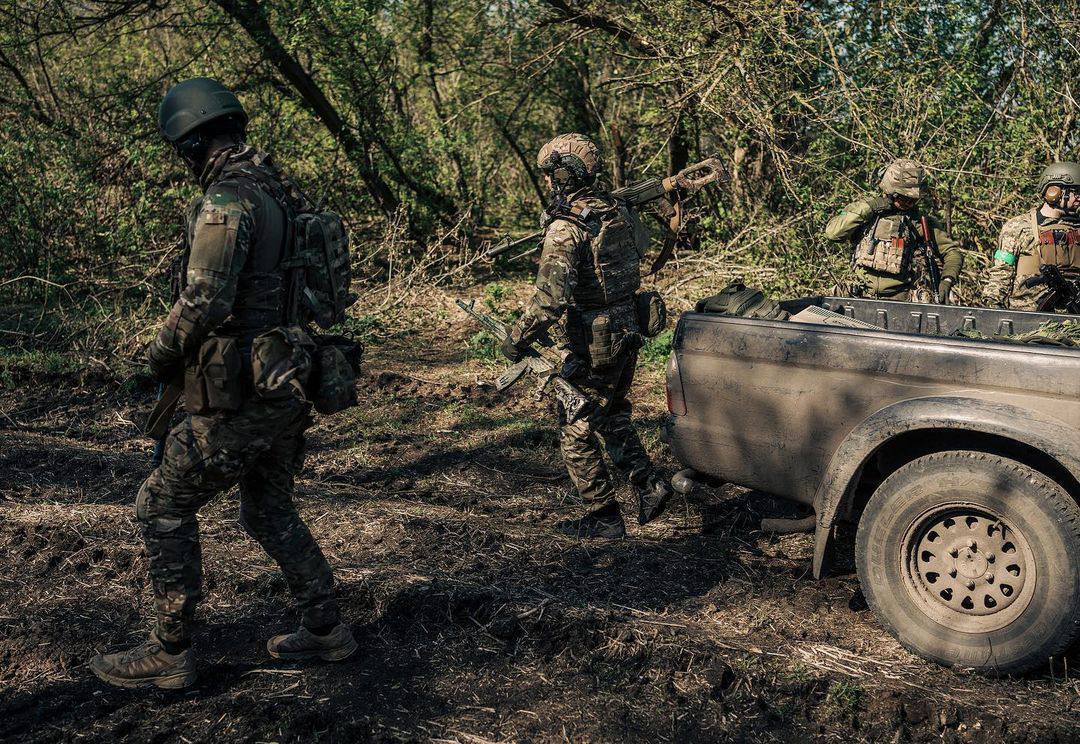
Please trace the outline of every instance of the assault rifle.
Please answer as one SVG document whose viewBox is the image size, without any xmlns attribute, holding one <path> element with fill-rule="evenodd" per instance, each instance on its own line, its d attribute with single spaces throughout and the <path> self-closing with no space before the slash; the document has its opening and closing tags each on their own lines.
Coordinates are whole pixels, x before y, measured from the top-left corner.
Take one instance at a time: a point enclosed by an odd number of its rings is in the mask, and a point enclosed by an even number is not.
<svg viewBox="0 0 1080 744">
<path fill-rule="evenodd" d="M 611 195 L 631 206 L 637 207 L 673 194 L 675 214 L 672 218 L 672 230 L 677 233 L 682 223 L 682 198 L 696 192 L 710 183 L 726 181 L 730 178 L 724 166 L 717 157 L 711 157 L 687 167 L 671 177 L 648 179 L 613 191 Z M 514 240 L 506 237 L 486 252 L 485 257 L 492 258 L 502 255 L 522 245 L 535 242 L 543 237 L 544 231 L 540 230 Z M 653 263 L 650 273 L 656 273 L 667 261 L 674 247 L 674 243 L 669 243 Z M 516 259 L 540 249 L 538 245 L 520 254 Z"/>
<path fill-rule="evenodd" d="M 1063 273 L 1058 266 L 1050 264 L 1042 264 L 1040 268 L 1040 274 L 1028 278 L 1022 282 L 1022 287 L 1029 288 L 1041 285 L 1045 285 L 1050 291 L 1036 309 L 1042 312 L 1052 312 L 1057 307 L 1062 307 L 1070 314 L 1080 314 L 1080 277 L 1073 272 Z"/>
<path fill-rule="evenodd" d="M 528 372 L 535 374 L 541 380 L 536 394 L 551 393 L 563 407 L 568 421 L 574 421 L 589 403 L 588 397 L 559 374 L 561 363 L 552 358 L 553 355 L 530 346 L 523 350 L 524 358 L 512 366 L 496 380 L 495 387 L 500 392 L 512 386 Z M 503 324 L 491 317 L 475 309 L 475 301 L 465 302 L 457 300 L 457 305 L 474 319 L 501 343 L 509 336 L 509 331 Z"/>
<path fill-rule="evenodd" d="M 163 461 L 165 444 L 170 424 L 183 392 L 183 373 L 168 383 L 159 383 L 155 406 L 149 417 L 145 434 L 156 441 L 152 459 L 153 468 L 159 467 Z M 180 297 L 183 287 L 185 268 L 183 256 L 174 260 L 170 267 L 171 299 L 170 311 Z"/>
<path fill-rule="evenodd" d="M 930 283 L 930 292 L 934 304 L 940 304 L 943 299 L 940 295 L 939 288 L 941 281 L 941 270 L 937 263 L 940 258 L 934 236 L 929 224 L 928 219 L 925 215 L 921 217 L 920 223 L 925 243 L 923 254 Z"/>
</svg>

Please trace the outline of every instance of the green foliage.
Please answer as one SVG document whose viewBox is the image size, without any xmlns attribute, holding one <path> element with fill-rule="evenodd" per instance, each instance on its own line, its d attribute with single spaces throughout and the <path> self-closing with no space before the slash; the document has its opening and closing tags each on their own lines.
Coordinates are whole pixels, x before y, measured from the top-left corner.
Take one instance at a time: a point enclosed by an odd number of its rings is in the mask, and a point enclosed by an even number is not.
<svg viewBox="0 0 1080 744">
<path fill-rule="evenodd" d="M 382 344 L 387 340 L 404 338 L 415 333 L 415 329 L 400 328 L 396 329 L 387 329 L 385 321 L 371 315 L 361 315 L 357 316 L 348 316 L 345 320 L 329 329 L 328 333 L 346 335 L 351 336 L 367 346 Z"/>
<path fill-rule="evenodd" d="M 639 354 L 639 359 L 649 365 L 662 365 L 666 363 L 671 352 L 674 330 L 667 330 L 652 338 L 647 339 Z"/>
<path fill-rule="evenodd" d="M 250 141 L 271 151 L 316 200 L 344 214 L 355 233 L 360 278 L 380 282 L 417 268 L 445 278 L 447 265 L 465 264 L 486 235 L 531 229 L 542 200 L 533 157 L 539 146 L 557 132 L 576 130 L 595 136 L 607 154 L 606 179 L 621 182 L 656 175 L 716 152 L 731 166 L 733 181 L 690 202 L 701 215 L 702 261 L 724 277 L 737 273 L 773 292 L 792 294 L 827 289 L 847 269 L 848 250 L 822 240 L 821 225 L 845 202 L 873 187 L 871 171 L 892 157 L 914 156 L 929 166 L 934 209 L 970 250 L 966 288 L 986 264 L 1001 221 L 1034 203 L 1033 179 L 1046 161 L 1078 157 L 1080 105 L 1073 94 L 1075 50 L 1063 41 L 1080 37 L 1074 1 L 1006 0 L 988 5 L 951 0 L 821 2 L 742 0 L 719 4 L 661 0 L 629 4 L 588 0 L 570 5 L 536 0 L 493 3 L 476 0 L 287 0 L 209 5 L 180 0 L 173 3 L 81 2 L 76 25 L 52 4 L 21 4 L 18 13 L 0 14 L 0 74 L 6 93 L 0 99 L 0 253 L 0 302 L 66 303 L 107 294 L 110 304 L 137 305 L 178 243 L 178 214 L 198 190 L 181 162 L 156 135 L 155 109 L 165 87 L 181 78 L 208 73 L 235 87 L 251 114 Z M 270 33 L 252 32 L 242 9 L 262 8 Z M 287 61 L 311 76 L 306 86 L 281 73 Z M 484 302 L 494 311 L 506 298 L 495 282 Z M 400 233 L 406 249 L 391 251 L 379 236 Z"/>
<path fill-rule="evenodd" d="M 505 360 L 500 351 L 500 342 L 490 333 L 486 331 L 479 331 L 471 336 L 466 343 L 466 359 L 479 361 L 492 364 Z"/>
<path fill-rule="evenodd" d="M 13 384 L 15 375 L 28 377 L 45 374 L 66 374 L 75 372 L 81 369 L 83 365 L 76 355 L 40 350 L 25 350 L 0 347 L 0 381 L 4 381 L 5 385 Z"/>
</svg>

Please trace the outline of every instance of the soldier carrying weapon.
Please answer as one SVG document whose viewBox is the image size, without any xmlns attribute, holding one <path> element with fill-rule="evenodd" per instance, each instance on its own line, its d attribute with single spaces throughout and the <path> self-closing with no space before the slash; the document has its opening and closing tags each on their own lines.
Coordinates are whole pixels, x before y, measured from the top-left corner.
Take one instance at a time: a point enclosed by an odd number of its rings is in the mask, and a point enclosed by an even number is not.
<svg viewBox="0 0 1080 744">
<path fill-rule="evenodd" d="M 540 150 L 537 163 L 553 196 L 544 216 L 542 250 L 535 291 L 521 318 L 502 338 L 502 353 L 516 364 L 537 352 L 531 346 L 551 334 L 567 355 L 559 377 L 573 392 L 584 394 L 585 405 L 577 405 L 577 396 L 556 393 L 561 432 L 561 449 L 567 470 L 588 511 L 579 517 L 558 523 L 555 530 L 571 536 L 617 538 L 625 535 L 625 526 L 604 457 L 605 450 L 617 468 L 628 477 L 638 496 L 638 523 L 645 524 L 660 516 L 673 491 L 662 476 L 655 470 L 631 422 L 631 405 L 627 397 L 633 381 L 638 352 L 646 337 L 662 331 L 666 311 L 656 293 L 640 293 L 641 263 L 648 238 L 629 199 L 639 204 L 682 189 L 688 191 L 718 177 L 722 170 L 713 160 L 693 173 L 630 187 L 619 196 L 608 191 L 598 178 L 602 159 L 597 144 L 581 134 L 559 135 Z M 670 241 L 653 267 L 658 271 L 674 246 Z M 488 255 L 497 255 L 535 236 L 494 249 Z M 672 227 L 681 221 L 681 207 L 673 210 Z"/>
</svg>

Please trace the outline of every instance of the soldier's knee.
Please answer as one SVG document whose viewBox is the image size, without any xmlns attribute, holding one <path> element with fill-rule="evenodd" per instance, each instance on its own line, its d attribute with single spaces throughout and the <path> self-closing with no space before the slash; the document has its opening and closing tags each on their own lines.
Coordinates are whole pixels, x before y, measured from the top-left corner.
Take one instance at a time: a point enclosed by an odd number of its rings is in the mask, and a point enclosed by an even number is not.
<svg viewBox="0 0 1080 744">
<path fill-rule="evenodd" d="M 159 474 L 156 470 L 141 486 L 136 499 L 135 508 L 136 518 L 145 529 L 155 534 L 169 533 L 180 527 L 185 519 L 175 510 L 175 501 L 167 490 L 163 488 Z"/>
</svg>

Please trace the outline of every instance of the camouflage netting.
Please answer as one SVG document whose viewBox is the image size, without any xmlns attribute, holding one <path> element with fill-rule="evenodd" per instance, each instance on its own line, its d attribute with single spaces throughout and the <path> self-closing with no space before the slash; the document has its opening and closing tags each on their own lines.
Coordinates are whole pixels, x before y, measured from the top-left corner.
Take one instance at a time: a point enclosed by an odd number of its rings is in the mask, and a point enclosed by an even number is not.
<svg viewBox="0 0 1080 744">
<path fill-rule="evenodd" d="M 1034 330 L 1025 333 L 1008 335 L 988 335 L 975 330 L 963 330 L 954 332 L 950 335 L 959 337 L 1015 343 L 1025 343 L 1060 346 L 1080 346 L 1080 322 L 1069 320 L 1063 321 L 1050 321 L 1041 325 Z"/>
</svg>

